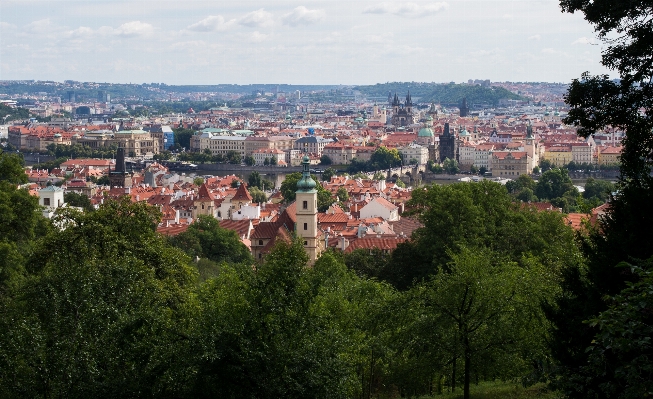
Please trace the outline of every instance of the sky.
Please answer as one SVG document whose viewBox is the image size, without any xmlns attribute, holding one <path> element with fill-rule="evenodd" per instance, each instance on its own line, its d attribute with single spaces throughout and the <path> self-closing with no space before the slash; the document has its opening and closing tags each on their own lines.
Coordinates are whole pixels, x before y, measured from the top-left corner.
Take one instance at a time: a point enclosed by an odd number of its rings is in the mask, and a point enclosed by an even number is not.
<svg viewBox="0 0 653 399">
<path fill-rule="evenodd" d="M 589 24 L 578 14 L 562 14 L 557 0 L 448 0 L 444 1 L 282 0 L 125 0 L 1 0 L 0 5 L 0 80 L 32 79 L 61 81 L 65 80 L 122 83 L 210 84 L 257 84 L 261 83 L 362 85 L 399 81 L 437 82 L 466 82 L 470 79 L 488 79 L 492 81 L 569 82 L 586 71 L 596 74 L 608 72 L 600 63 L 602 45 Z"/>
</svg>

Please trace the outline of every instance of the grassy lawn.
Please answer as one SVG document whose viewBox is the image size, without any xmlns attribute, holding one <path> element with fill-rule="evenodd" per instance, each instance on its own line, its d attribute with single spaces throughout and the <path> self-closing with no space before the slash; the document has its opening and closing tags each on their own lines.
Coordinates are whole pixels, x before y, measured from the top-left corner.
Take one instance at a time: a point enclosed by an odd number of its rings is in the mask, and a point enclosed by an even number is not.
<svg viewBox="0 0 653 399">
<path fill-rule="evenodd" d="M 534 386 L 526 388 L 522 387 L 521 384 L 512 382 L 484 382 L 477 385 L 472 384 L 470 387 L 470 395 L 471 399 L 561 399 L 562 397 L 558 392 L 549 392 L 544 384 L 538 384 Z M 452 393 L 448 392 L 441 395 L 435 395 L 431 397 L 427 396 L 421 397 L 421 399 L 433 398 L 438 399 L 458 399 L 463 397 L 462 386 L 456 388 L 456 392 Z"/>
</svg>

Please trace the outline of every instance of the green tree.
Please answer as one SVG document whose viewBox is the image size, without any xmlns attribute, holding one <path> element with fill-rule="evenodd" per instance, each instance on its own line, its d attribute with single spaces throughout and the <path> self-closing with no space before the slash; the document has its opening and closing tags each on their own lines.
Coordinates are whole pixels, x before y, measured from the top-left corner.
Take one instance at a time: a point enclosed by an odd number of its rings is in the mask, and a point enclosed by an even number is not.
<svg viewBox="0 0 653 399">
<path fill-rule="evenodd" d="M 472 372 L 481 372 L 497 377 L 514 373 L 516 368 L 524 370 L 531 356 L 544 348 L 544 328 L 539 302 L 551 296 L 545 290 L 553 285 L 541 277 L 550 274 L 535 263 L 520 266 L 489 250 L 471 250 L 464 248 L 457 254 L 452 256 L 452 261 L 436 275 L 432 281 L 417 288 L 424 299 L 423 307 L 426 312 L 436 314 L 432 328 L 440 330 L 440 342 L 431 344 L 442 346 L 443 350 L 451 360 L 452 367 L 455 373 L 458 358 L 463 364 L 463 398 L 469 399 Z M 452 384 L 457 380 L 454 374 Z M 526 353 L 526 357 L 518 361 Z"/>
<path fill-rule="evenodd" d="M 373 170 L 382 170 L 391 168 L 401 165 L 401 158 L 397 149 L 396 148 L 390 149 L 382 146 L 377 148 L 370 158 L 370 165 Z"/>
<path fill-rule="evenodd" d="M 570 108 L 569 113 L 563 122 L 576 126 L 579 136 L 588 137 L 598 131 L 626 131 L 621 154 L 620 179 L 617 185 L 618 195 L 611 199 L 609 209 L 599 222 L 599 228 L 591 231 L 582 241 L 584 252 L 589 261 L 587 270 L 570 270 L 564 276 L 565 293 L 559 297 L 549 316 L 555 323 L 551 341 L 554 356 L 558 363 L 558 385 L 571 398 L 586 397 L 590 394 L 605 398 L 601 385 L 611 383 L 588 367 L 588 350 L 598 331 L 583 322 L 607 310 L 606 295 L 615 296 L 627 287 L 627 282 L 639 280 L 639 276 L 616 267 L 621 261 L 640 262 L 653 256 L 653 249 L 650 245 L 653 235 L 649 227 L 653 221 L 653 213 L 649 205 L 653 199 L 653 179 L 650 175 L 653 158 L 649 157 L 653 149 L 653 115 L 649 111 L 653 104 L 653 68 L 649 56 L 653 45 L 650 15 L 653 7 L 647 2 L 621 2 L 618 6 L 606 0 L 560 0 L 563 12 L 580 12 L 593 27 L 605 46 L 602 53 L 602 65 L 616 72 L 618 80 L 606 75 L 593 76 L 587 73 L 572 81 L 565 99 Z"/>
<path fill-rule="evenodd" d="M 193 179 L 193 184 L 196 186 L 200 186 L 204 184 L 204 180 L 203 178 L 198 176 Z"/>
<path fill-rule="evenodd" d="M 256 163 L 254 158 L 252 157 L 254 156 L 246 156 L 244 159 L 245 164 L 248 166 L 254 166 L 255 164 Z"/>
<path fill-rule="evenodd" d="M 250 194 L 252 197 L 252 202 L 259 203 L 259 204 L 266 203 L 267 201 L 267 197 L 265 193 L 263 191 L 256 187 L 249 187 L 248 185 L 248 190 Z"/>
<path fill-rule="evenodd" d="M 299 172 L 295 172 L 288 174 L 284 180 L 281 184 L 280 189 L 282 195 L 284 199 L 284 202 L 289 203 L 293 202 L 295 199 L 295 194 L 297 190 L 297 185 L 298 181 L 302 178 L 302 174 Z"/>
<path fill-rule="evenodd" d="M 210 216 L 200 215 L 196 221 L 190 225 L 186 231 L 170 238 L 170 242 L 176 247 L 182 250 L 192 257 L 206 258 L 217 263 L 225 262 L 230 263 L 238 263 L 251 264 L 252 260 L 250 252 L 247 248 L 240 240 L 236 232 L 219 227 L 219 221 Z"/>
<path fill-rule="evenodd" d="M 270 164 L 270 160 L 267 156 L 264 160 L 264 161 L 263 165 L 266 166 L 268 166 Z"/>
<path fill-rule="evenodd" d="M 534 202 L 538 201 L 538 199 L 534 194 L 533 190 L 530 188 L 523 188 L 516 196 L 516 198 L 523 202 Z"/>
<path fill-rule="evenodd" d="M 190 145 L 192 136 L 197 132 L 193 130 L 181 127 L 179 128 L 173 129 L 174 135 L 174 142 L 187 150 L 190 150 Z"/>
<path fill-rule="evenodd" d="M 24 170 L 24 161 L 21 155 L 17 154 L 11 154 L 0 150 L 0 181 L 12 184 L 24 184 L 29 182 Z"/>
<path fill-rule="evenodd" d="M 271 157 L 270 160 L 270 165 L 272 166 L 276 166 L 277 164 L 277 158 L 275 157 Z"/>
<path fill-rule="evenodd" d="M 99 185 L 103 185 L 107 186 L 110 185 L 110 180 L 108 175 L 104 175 L 99 178 L 98 178 L 96 183 Z"/>
<path fill-rule="evenodd" d="M 543 173 L 555 167 L 551 161 L 550 160 L 542 159 L 541 159 L 539 163 L 539 168 Z"/>
<path fill-rule="evenodd" d="M 254 171 L 249 175 L 248 180 L 248 187 L 256 187 L 260 189 L 263 188 L 261 175 L 258 171 Z"/>
<path fill-rule="evenodd" d="M 154 161 L 155 160 L 169 160 L 172 158 L 172 154 L 169 150 L 165 150 L 153 156 Z"/>
<path fill-rule="evenodd" d="M 73 206 L 81 208 L 86 212 L 91 212 L 95 209 L 92 204 L 89 198 L 85 195 L 80 193 L 72 192 L 68 192 L 64 194 L 64 202 L 68 204 L 69 206 Z"/>
<path fill-rule="evenodd" d="M 320 158 L 320 164 L 323 165 L 331 165 L 332 163 L 332 162 L 331 158 L 327 155 L 322 155 Z"/>
<path fill-rule="evenodd" d="M 261 189 L 267 191 L 273 190 L 275 188 L 274 183 L 274 182 L 268 179 L 262 179 L 262 185 Z"/>
<path fill-rule="evenodd" d="M 459 169 L 458 163 L 455 159 L 451 159 L 447 158 L 444 161 L 442 166 L 444 171 L 448 174 L 456 174 L 460 172 L 460 167 Z"/>
<path fill-rule="evenodd" d="M 424 226 L 413 232 L 412 242 L 406 251 L 394 251 L 393 257 L 407 256 L 412 267 L 407 270 L 401 270 L 401 275 L 392 284 L 403 290 L 413 284 L 413 280 L 426 278 L 451 261 L 451 255 L 459 252 L 460 248 L 487 248 L 504 255 L 508 260 L 519 262 L 525 254 L 534 254 L 544 264 L 556 271 L 578 264 L 579 255 L 573 239 L 573 231 L 564 223 L 562 214 L 551 212 L 538 212 L 533 209 L 514 203 L 503 185 L 485 180 L 477 183 L 458 183 L 447 185 L 432 185 L 423 190 L 414 190 L 407 206 Z M 397 264 L 405 259 L 397 259 Z"/>
<path fill-rule="evenodd" d="M 537 197 L 541 199 L 548 199 L 550 200 L 563 197 L 568 192 L 573 192 L 575 197 L 578 193 L 571 180 L 566 169 L 560 168 L 553 168 L 543 173 L 539 179 L 534 191 Z"/>
<path fill-rule="evenodd" d="M 339 200 L 344 202 L 345 201 L 349 200 L 349 195 L 347 189 L 344 187 L 339 187 L 336 193 L 336 195 L 339 199 Z"/>
<path fill-rule="evenodd" d="M 195 276 L 186 256 L 169 245 L 153 230 L 159 220 L 159 211 L 142 203 L 133 204 L 126 198 L 118 202 L 107 199 L 97 211 L 83 214 L 72 209 L 64 209 L 57 218 L 56 225 L 67 227 L 48 234 L 34 249 L 28 261 L 30 276 L 18 289 L 19 294 L 6 308 L 9 319 L 2 318 L 0 325 L 2 343 L 0 351 L 0 389 L 4 397 L 75 397 L 138 396 L 145 393 L 149 396 L 176 396 L 178 387 L 172 380 L 184 378 L 171 367 L 177 355 L 177 343 L 184 332 L 182 318 L 190 297 L 188 290 L 194 286 Z"/>
<path fill-rule="evenodd" d="M 326 169 L 325 169 L 323 173 L 322 174 L 322 181 L 324 181 L 328 182 L 332 179 L 330 178 L 336 175 L 336 170 L 330 167 Z"/>
<path fill-rule="evenodd" d="M 528 175 L 520 175 L 516 180 L 512 180 L 506 183 L 506 187 L 509 193 L 517 193 L 526 188 L 533 190 L 535 189 L 536 185 L 535 181 Z"/>
<path fill-rule="evenodd" d="M 583 198 L 587 199 L 591 199 L 596 198 L 603 202 L 607 201 L 609 197 L 615 190 L 615 185 L 608 181 L 596 179 L 591 177 L 586 180 L 585 189 L 583 193 Z"/>
<path fill-rule="evenodd" d="M 600 396 L 630 399 L 647 397 L 653 388 L 653 365 L 650 360 L 653 353 L 650 342 L 653 331 L 650 310 L 653 306 L 653 298 L 651 294 L 653 287 L 652 258 L 638 266 L 623 263 L 617 266 L 629 270 L 638 277 L 638 282 L 626 282 L 626 288 L 616 295 L 606 298 L 609 308 L 590 321 L 590 325 L 598 329 L 591 345 L 588 349 L 589 359 L 588 371 L 592 370 L 599 381 Z"/>
</svg>

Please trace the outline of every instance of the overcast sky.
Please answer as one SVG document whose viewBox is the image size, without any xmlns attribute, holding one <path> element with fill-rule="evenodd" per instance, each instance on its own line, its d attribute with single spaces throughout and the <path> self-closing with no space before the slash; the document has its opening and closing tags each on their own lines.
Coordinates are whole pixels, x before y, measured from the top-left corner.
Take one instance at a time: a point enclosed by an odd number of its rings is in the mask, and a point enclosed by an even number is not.
<svg viewBox="0 0 653 399">
<path fill-rule="evenodd" d="M 561 13 L 557 0 L 494 0 L 398 1 L 228 0 L 90 0 L 78 1 L 56 0 L 1 0 L 0 5 L 0 79 L 72 80 L 123 83 L 211 84 L 223 83 L 352 84 L 371 84 L 392 81 L 465 82 L 469 79 L 489 79 L 493 81 L 532 81 L 567 82 L 584 72 L 606 73 L 600 64 L 601 45 L 582 16 Z"/>
</svg>

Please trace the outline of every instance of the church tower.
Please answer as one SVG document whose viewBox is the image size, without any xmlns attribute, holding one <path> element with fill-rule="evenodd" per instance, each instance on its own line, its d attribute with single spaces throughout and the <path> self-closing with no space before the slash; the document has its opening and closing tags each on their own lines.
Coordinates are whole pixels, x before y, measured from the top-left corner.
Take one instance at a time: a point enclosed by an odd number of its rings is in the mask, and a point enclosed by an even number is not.
<svg viewBox="0 0 653 399">
<path fill-rule="evenodd" d="M 410 116 L 412 117 L 412 106 L 413 108 L 412 98 L 410 94 L 410 92 L 409 90 L 406 96 L 405 105 L 406 113 Z"/>
<path fill-rule="evenodd" d="M 307 155 L 305 155 L 302 162 L 303 168 L 302 178 L 297 182 L 296 201 L 296 235 L 301 238 L 305 249 L 309 257 L 310 266 L 314 264 L 319 254 L 318 241 L 317 210 L 317 197 L 316 182 L 311 178 L 309 169 L 310 161 Z"/>
</svg>

